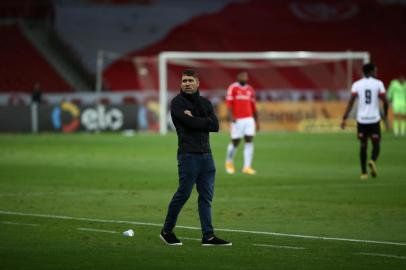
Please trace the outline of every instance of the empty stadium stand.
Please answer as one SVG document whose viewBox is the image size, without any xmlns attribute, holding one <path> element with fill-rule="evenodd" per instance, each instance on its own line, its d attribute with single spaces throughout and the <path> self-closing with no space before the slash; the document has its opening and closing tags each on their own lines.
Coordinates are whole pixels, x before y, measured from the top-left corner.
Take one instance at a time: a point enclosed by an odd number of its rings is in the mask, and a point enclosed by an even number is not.
<svg viewBox="0 0 406 270">
<path fill-rule="evenodd" d="M 162 39 L 142 49 L 137 50 L 125 55 L 125 57 L 146 56 L 153 56 L 162 51 L 316 51 L 367 51 L 371 53 L 372 59 L 379 67 L 379 77 L 387 84 L 394 77 L 406 71 L 406 63 L 403 49 L 406 39 L 404 32 L 406 28 L 406 6 L 396 1 L 293 1 L 270 1 L 253 0 L 249 1 L 230 2 L 225 8 L 218 11 L 206 14 L 202 14 L 178 26 L 170 32 Z M 105 70 L 104 77 L 111 89 L 143 89 L 142 76 L 134 72 L 134 63 L 118 60 Z M 277 75 L 284 77 L 291 85 L 305 88 L 309 85 L 304 77 L 293 76 L 288 68 Z M 216 79 L 216 74 L 212 74 L 207 78 L 203 78 L 202 86 L 218 85 L 223 87 L 222 83 Z M 158 84 L 156 76 L 153 84 L 156 88 Z"/>
<path fill-rule="evenodd" d="M 406 26 L 406 6 L 400 1 L 387 0 L 365 1 L 361 0 L 347 1 L 330 0 L 310 1 L 219 0 L 213 1 L 151 0 L 45 0 L 41 1 L 29 0 L 14 1 L 6 0 L 0 2 L 0 21 L 5 18 L 41 19 L 53 22 L 62 44 L 71 50 L 91 79 L 96 72 L 96 56 L 99 49 L 118 53 L 118 58 L 104 58 L 103 88 L 114 91 L 133 90 L 155 90 L 159 87 L 156 56 L 162 51 L 345 51 L 370 51 L 373 61 L 379 66 L 379 76 L 387 84 L 393 78 L 406 70 L 406 63 L 402 50 L 406 41 L 404 30 Z M 0 23 L 0 34 L 2 38 L 0 45 L 1 74 L 0 91 L 29 91 L 37 80 L 45 91 L 55 92 L 70 91 L 75 88 L 64 72 L 55 70 L 24 34 L 18 24 L 8 25 Z M 344 70 L 345 62 L 311 67 L 302 74 L 287 66 L 278 70 L 257 71 L 251 82 L 258 89 L 266 82 L 276 89 L 329 89 L 333 91 L 341 89 L 345 84 L 339 80 L 334 82 L 326 74 Z M 234 79 L 236 70 L 220 73 L 210 68 L 211 62 L 202 75 L 201 86 L 206 89 L 222 89 Z M 179 71 L 183 68 L 179 66 L 170 69 L 169 88 L 177 89 Z M 145 62 L 123 61 L 134 57 L 145 57 Z M 359 70 L 353 74 L 354 79 L 361 76 Z"/>
<path fill-rule="evenodd" d="M 0 18 L 15 18 L 36 19 L 42 19 L 49 18 L 53 16 L 52 0 L 2 0 L 0 3 Z"/>
<path fill-rule="evenodd" d="M 1 76 L 0 85 L 0 91 L 5 92 L 9 92 L 13 91 L 18 92 L 30 92 L 36 82 L 40 82 L 43 92 L 62 92 L 71 91 L 71 86 L 66 83 L 54 70 L 44 58 L 23 34 L 20 28 L 16 23 L 11 25 L 0 25 L 0 35 L 2 42 L 0 42 L 0 72 Z"/>
</svg>

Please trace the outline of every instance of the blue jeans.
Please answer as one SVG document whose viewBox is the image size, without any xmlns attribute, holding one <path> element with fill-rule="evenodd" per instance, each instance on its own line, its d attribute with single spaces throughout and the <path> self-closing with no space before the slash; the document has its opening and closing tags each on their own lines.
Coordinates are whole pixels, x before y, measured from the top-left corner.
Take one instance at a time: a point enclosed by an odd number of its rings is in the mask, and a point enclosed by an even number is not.
<svg viewBox="0 0 406 270">
<path fill-rule="evenodd" d="M 199 154 L 187 153 L 187 154 L 178 154 L 178 162 L 179 184 L 178 188 L 169 205 L 164 227 L 164 231 L 172 231 L 175 226 L 179 214 L 182 208 L 190 196 L 194 185 L 196 183 L 198 194 L 198 207 L 203 237 L 208 237 L 214 234 L 212 223 L 211 212 L 211 204 L 214 192 L 215 172 L 215 166 L 211 153 Z"/>
</svg>

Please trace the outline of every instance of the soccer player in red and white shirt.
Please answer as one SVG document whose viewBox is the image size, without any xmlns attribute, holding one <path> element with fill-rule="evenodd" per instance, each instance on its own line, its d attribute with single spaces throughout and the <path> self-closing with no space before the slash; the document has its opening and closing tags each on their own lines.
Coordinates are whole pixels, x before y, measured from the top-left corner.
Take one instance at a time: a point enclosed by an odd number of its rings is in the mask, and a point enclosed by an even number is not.
<svg viewBox="0 0 406 270">
<path fill-rule="evenodd" d="M 235 169 L 233 159 L 240 141 L 243 136 L 244 138 L 244 166 L 242 172 L 253 176 L 256 172 L 251 166 L 253 158 L 254 150 L 253 139 L 256 133 L 259 129 L 259 125 L 255 101 L 255 91 L 251 86 L 247 84 L 248 78 L 248 73 L 244 71 L 239 73 L 237 76 L 237 81 L 229 86 L 226 97 L 226 102 L 228 110 L 229 119 L 231 122 L 231 141 L 228 146 L 227 151 L 226 163 L 225 165 L 227 174 L 235 174 Z"/>
<path fill-rule="evenodd" d="M 351 96 L 341 124 L 341 128 L 345 128 L 346 124 L 346 120 L 352 108 L 356 98 L 358 98 L 357 118 L 357 131 L 360 142 L 360 150 L 361 180 L 367 180 L 368 176 L 366 168 L 368 138 L 371 138 L 372 144 L 372 151 L 371 158 L 368 162 L 372 177 L 376 177 L 377 173 L 376 162 L 378 158 L 380 150 L 380 141 L 381 137 L 380 124 L 381 117 L 379 99 L 381 99 L 383 103 L 383 118 L 386 124 L 386 120 L 388 108 L 388 102 L 386 98 L 384 84 L 379 80 L 375 78 L 377 72 L 376 65 L 369 63 L 363 66 L 364 78 L 361 79 L 353 83 L 351 91 Z"/>
</svg>

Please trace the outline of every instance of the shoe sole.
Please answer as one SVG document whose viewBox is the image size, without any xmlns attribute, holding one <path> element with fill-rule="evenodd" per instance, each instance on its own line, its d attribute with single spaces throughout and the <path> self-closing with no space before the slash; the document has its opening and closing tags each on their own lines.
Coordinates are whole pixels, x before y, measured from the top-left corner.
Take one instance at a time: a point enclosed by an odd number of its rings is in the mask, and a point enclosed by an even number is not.
<svg viewBox="0 0 406 270">
<path fill-rule="evenodd" d="M 371 173 L 372 177 L 376 177 L 377 176 L 377 172 L 376 165 L 372 162 L 368 162 L 368 165 L 371 171 Z"/>
<path fill-rule="evenodd" d="M 172 243 L 172 244 L 167 242 L 162 236 L 163 235 L 159 235 L 161 240 L 167 245 L 174 246 L 182 246 L 183 244 L 182 242 L 176 243 Z"/>
<path fill-rule="evenodd" d="M 235 172 L 235 168 L 234 167 L 230 167 L 230 169 L 226 164 L 225 169 L 228 174 L 234 174 Z"/>
<path fill-rule="evenodd" d="M 232 243 L 227 243 L 229 244 L 202 244 L 200 245 L 206 247 L 213 246 L 232 246 Z"/>
</svg>

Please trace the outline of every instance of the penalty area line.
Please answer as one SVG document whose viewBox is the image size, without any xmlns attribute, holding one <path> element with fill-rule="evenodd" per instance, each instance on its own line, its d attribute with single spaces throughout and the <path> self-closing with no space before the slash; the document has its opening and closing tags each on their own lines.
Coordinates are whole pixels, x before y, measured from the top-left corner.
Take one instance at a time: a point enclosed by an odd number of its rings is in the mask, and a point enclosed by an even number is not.
<svg viewBox="0 0 406 270">
<path fill-rule="evenodd" d="M 262 247 L 278 248 L 283 249 L 290 249 L 301 250 L 305 249 L 304 247 L 288 246 L 275 245 L 265 244 L 257 244 L 256 243 L 252 244 L 253 246 Z"/>
<path fill-rule="evenodd" d="M 108 230 L 103 230 L 90 228 L 86 228 L 80 227 L 82 228 L 77 228 L 77 230 L 82 231 L 98 232 L 105 233 L 107 233 L 116 234 L 120 232 Z"/>
<path fill-rule="evenodd" d="M 185 240 L 199 241 L 203 240 L 198 238 L 184 237 L 179 237 L 180 239 Z"/>
<path fill-rule="evenodd" d="M 7 221 L 3 221 L 1 222 L 0 222 L 1 224 L 12 225 L 27 226 L 37 227 L 41 225 L 38 224 L 24 223 L 11 222 Z"/>
<path fill-rule="evenodd" d="M 356 239 L 346 238 L 330 237 L 307 235 L 294 234 L 271 232 L 261 231 L 245 230 L 233 229 L 219 228 L 215 231 L 220 231 L 229 232 L 251 234 L 276 236 L 307 239 L 336 241 L 351 242 L 370 244 L 395 245 L 396 246 L 406 246 L 406 243 L 402 242 L 381 241 Z M 90 218 L 84 218 L 67 216 L 57 215 L 41 214 L 6 211 L 0 210 L 0 214 L 4 215 L 25 216 L 37 217 L 46 218 L 67 220 L 84 221 L 105 223 L 126 224 L 138 225 L 147 226 L 162 227 L 162 224 L 154 223 L 141 222 L 120 220 L 102 219 Z M 176 227 L 179 228 L 194 230 L 200 230 L 200 227 L 184 226 L 180 225 Z"/>
<path fill-rule="evenodd" d="M 359 252 L 360 253 L 356 253 L 354 254 L 363 255 L 370 256 L 381 257 L 392 258 L 406 260 L 406 256 L 402 256 L 390 254 L 371 253 Z"/>
</svg>

